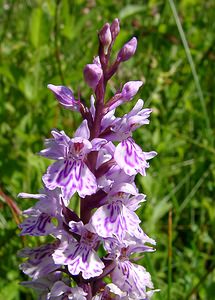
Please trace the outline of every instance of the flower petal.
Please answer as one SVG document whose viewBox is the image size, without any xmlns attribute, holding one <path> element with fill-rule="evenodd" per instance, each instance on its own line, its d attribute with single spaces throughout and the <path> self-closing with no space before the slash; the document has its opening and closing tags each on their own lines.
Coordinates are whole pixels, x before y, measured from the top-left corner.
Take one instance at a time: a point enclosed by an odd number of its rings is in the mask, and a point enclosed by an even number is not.
<svg viewBox="0 0 215 300">
<path fill-rule="evenodd" d="M 95 193 L 97 189 L 97 185 L 95 176 L 94 175 L 89 169 L 86 164 L 81 161 L 74 161 L 72 170 L 71 171 L 69 177 L 70 177 L 66 185 L 62 187 L 62 191 L 64 199 L 68 199 L 77 191 L 79 195 L 79 196 L 84 198 L 86 195 L 90 195 Z"/>
<path fill-rule="evenodd" d="M 151 281 L 151 277 L 149 273 L 147 272 L 146 272 L 145 268 L 141 266 L 136 264 L 132 264 L 130 261 L 126 260 L 118 262 L 117 266 L 114 270 L 111 275 L 113 283 L 117 285 L 122 291 L 128 292 L 129 296 L 138 297 L 140 297 L 144 299 L 147 297 L 146 291 L 146 287 L 151 288 L 153 288 L 153 285 Z"/>
<path fill-rule="evenodd" d="M 47 86 L 54 94 L 56 98 L 59 102 L 62 105 L 66 108 L 70 109 L 74 111 L 79 111 L 80 109 L 80 102 L 75 100 L 73 93 L 70 89 L 64 86 L 56 86 L 52 84 L 48 84 L 48 86 Z"/>
<path fill-rule="evenodd" d="M 114 155 L 114 158 L 119 166 L 123 169 L 126 174 L 131 175 L 135 175 L 139 172 L 142 176 L 146 176 L 146 168 L 149 168 L 149 164 L 147 160 L 152 158 L 153 157 L 157 154 L 155 151 L 147 152 L 143 152 L 139 146 L 130 138 L 128 138 L 117 145 Z"/>
<path fill-rule="evenodd" d="M 22 230 L 20 234 L 21 235 L 39 236 L 43 236 L 48 235 L 54 231 L 55 230 L 55 226 L 51 223 L 51 217 L 48 215 L 44 213 L 42 213 L 37 216 L 33 216 L 29 217 L 22 223 L 19 226 Z"/>
<path fill-rule="evenodd" d="M 69 174 L 68 169 L 68 163 L 66 167 L 66 161 L 64 160 L 58 160 L 48 167 L 47 172 L 47 173 L 43 175 L 42 179 L 45 185 L 48 189 L 53 190 L 57 187 L 59 187 L 66 183 L 68 180 L 68 178 L 67 178 Z M 63 170 L 66 169 L 65 171 Z"/>
<path fill-rule="evenodd" d="M 90 133 L 87 121 L 86 119 L 84 120 L 83 121 L 76 131 L 74 136 L 76 137 L 80 137 L 84 138 L 88 140 L 90 136 Z"/>
<path fill-rule="evenodd" d="M 69 243 L 67 248 L 62 251 L 63 250 L 56 250 L 53 256 L 55 263 L 59 264 L 57 263 L 68 265 L 68 269 L 71 274 L 73 275 L 77 275 L 81 272 L 84 279 L 90 279 L 88 278 L 99 276 L 102 272 L 103 267 L 104 269 L 104 265 L 103 263 L 98 256 L 96 252 L 89 247 L 82 244 L 83 243 L 80 244 L 75 242 L 73 243 Z"/>
</svg>

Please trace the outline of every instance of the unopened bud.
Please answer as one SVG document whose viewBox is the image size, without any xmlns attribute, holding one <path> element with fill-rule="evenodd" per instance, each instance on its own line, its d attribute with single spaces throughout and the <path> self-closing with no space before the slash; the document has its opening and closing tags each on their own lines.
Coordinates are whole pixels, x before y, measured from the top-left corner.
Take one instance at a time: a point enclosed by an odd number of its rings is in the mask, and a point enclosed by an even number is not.
<svg viewBox="0 0 215 300">
<path fill-rule="evenodd" d="M 112 37 L 110 28 L 110 24 L 108 23 L 106 23 L 102 28 L 99 33 L 99 39 L 104 49 L 104 54 L 106 55 L 108 52 L 109 47 L 112 41 Z"/>
<path fill-rule="evenodd" d="M 119 52 L 117 58 L 118 61 L 123 62 L 121 61 L 126 61 L 131 58 L 134 54 L 136 50 L 137 46 L 137 40 L 134 36 L 130 41 L 125 44 Z"/>
<path fill-rule="evenodd" d="M 128 101 L 132 99 L 137 93 L 139 89 L 143 84 L 143 82 L 141 81 L 130 81 L 128 82 L 123 86 L 121 94 L 121 98 L 124 100 Z"/>
<path fill-rule="evenodd" d="M 118 19 L 116 19 L 118 18 L 114 19 L 110 27 L 112 38 L 112 40 L 115 40 L 120 31 L 120 27 L 119 24 L 120 24 Z"/>
<path fill-rule="evenodd" d="M 101 78 L 103 73 L 101 68 L 96 64 L 87 64 L 84 69 L 84 77 L 87 84 L 94 90 L 95 90 L 97 86 L 99 81 Z"/>
</svg>

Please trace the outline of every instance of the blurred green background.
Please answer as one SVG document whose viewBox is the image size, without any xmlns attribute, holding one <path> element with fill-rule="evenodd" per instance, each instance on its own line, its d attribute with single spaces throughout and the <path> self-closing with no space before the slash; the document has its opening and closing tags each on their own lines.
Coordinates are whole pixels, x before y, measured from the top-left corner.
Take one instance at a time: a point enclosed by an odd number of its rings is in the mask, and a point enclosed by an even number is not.
<svg viewBox="0 0 215 300">
<path fill-rule="evenodd" d="M 36 155 L 43 147 L 44 137 L 50 137 L 50 128 L 64 129 L 70 137 L 80 122 L 79 117 L 59 106 L 51 93 L 46 87 L 48 83 L 71 86 L 77 97 L 79 89 L 83 98 L 89 101 L 90 91 L 83 79 L 82 70 L 86 63 L 90 63 L 97 52 L 97 31 L 106 22 L 110 22 L 117 17 L 121 19 L 121 32 L 114 47 L 115 51 L 133 36 L 137 36 L 139 42 L 136 54 L 132 59 L 122 65 L 116 77 L 111 80 L 108 92 L 110 96 L 121 84 L 129 80 L 144 80 L 145 84 L 134 101 L 123 108 L 125 112 L 140 98 L 144 99 L 146 107 L 152 107 L 154 111 L 152 115 L 150 125 L 140 128 L 135 135 L 137 141 L 145 151 L 154 149 L 160 154 L 153 159 L 147 177 L 138 177 L 138 186 L 147 196 L 148 201 L 137 211 L 142 220 L 142 227 L 149 235 L 157 240 L 157 251 L 144 257 L 140 262 L 151 272 L 155 287 L 162 290 L 152 298 L 160 300 L 215 299 L 215 265 L 213 240 L 215 235 L 215 212 L 213 199 L 214 185 L 214 157 L 215 151 L 213 147 L 214 112 L 215 30 L 215 0 L 186 0 L 176 1 L 176 8 L 172 0 L 166 1 L 122 1 L 40 0 L 9 0 L 0 2 L 0 152 L 0 300 L 36 299 L 32 292 L 20 286 L 19 282 L 28 279 L 17 269 L 20 260 L 15 253 L 25 245 L 37 245 L 39 238 L 20 238 L 17 224 L 22 218 L 18 212 L 34 204 L 31 200 L 17 199 L 17 194 L 22 191 L 36 193 L 41 186 L 41 176 L 50 162 Z"/>
</svg>

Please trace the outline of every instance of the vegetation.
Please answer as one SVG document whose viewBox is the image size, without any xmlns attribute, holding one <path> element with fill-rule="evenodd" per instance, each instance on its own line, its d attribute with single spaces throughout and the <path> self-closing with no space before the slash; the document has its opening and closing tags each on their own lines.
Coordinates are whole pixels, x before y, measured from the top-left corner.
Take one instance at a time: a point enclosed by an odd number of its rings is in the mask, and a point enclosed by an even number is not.
<svg viewBox="0 0 215 300">
<path fill-rule="evenodd" d="M 145 84 L 138 96 L 145 100 L 145 107 L 152 107 L 153 111 L 150 125 L 137 130 L 138 143 L 144 145 L 144 150 L 156 150 L 159 154 L 152 162 L 146 178 L 139 177 L 139 189 L 148 196 L 148 200 L 139 211 L 143 229 L 157 241 L 157 250 L 153 255 L 142 257 L 142 264 L 151 272 L 156 289 L 160 288 L 161 292 L 154 295 L 154 300 L 206 300 L 213 300 L 215 293 L 215 260 L 214 256 L 215 214 L 213 199 L 215 168 L 213 141 L 214 135 L 214 95 L 215 89 L 214 78 L 215 56 L 215 5 L 214 1 L 188 0 L 174 1 L 150 0 L 145 1 L 65 0 L 50 0 L 8 1 L 0 0 L 0 62 L 0 127 L 1 137 L 0 160 L 0 262 L 0 300 L 36 299 L 32 292 L 19 285 L 19 282 L 27 279 L 17 267 L 21 261 L 17 256 L 17 251 L 25 245 L 35 245 L 38 239 L 19 236 L 17 225 L 22 218 L 18 211 L 31 206 L 34 200 L 17 199 L 17 194 L 23 191 L 36 194 L 41 185 L 41 177 L 49 162 L 35 154 L 43 148 L 43 139 L 50 136 L 50 129 L 54 127 L 65 130 L 70 136 L 79 121 L 76 115 L 63 109 L 57 103 L 52 94 L 46 87 L 48 83 L 59 85 L 63 84 L 73 88 L 77 97 L 78 91 L 74 89 L 79 86 L 81 96 L 88 102 L 90 97 L 89 90 L 84 82 L 82 72 L 84 65 L 91 62 L 91 57 L 97 53 L 95 33 L 105 22 L 110 22 L 117 17 L 121 19 L 121 33 L 117 40 L 117 48 L 122 45 L 134 35 L 138 38 L 138 47 L 136 55 L 121 68 L 113 82 L 109 94 L 128 80 L 145 80 Z"/>
</svg>

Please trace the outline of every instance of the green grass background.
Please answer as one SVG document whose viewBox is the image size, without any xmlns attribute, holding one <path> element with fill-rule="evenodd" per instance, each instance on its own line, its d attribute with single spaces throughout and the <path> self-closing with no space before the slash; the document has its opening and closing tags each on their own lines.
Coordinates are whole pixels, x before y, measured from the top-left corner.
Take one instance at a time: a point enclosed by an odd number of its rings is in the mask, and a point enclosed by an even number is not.
<svg viewBox="0 0 215 300">
<path fill-rule="evenodd" d="M 63 84 L 71 87 L 77 95 L 79 88 L 83 97 L 89 101 L 90 91 L 84 82 L 82 72 L 84 65 L 91 62 L 97 51 L 97 31 L 106 22 L 110 22 L 117 17 L 121 19 L 121 32 L 114 47 L 115 51 L 134 35 L 138 38 L 138 48 L 135 56 L 121 66 L 117 76 L 111 80 L 108 91 L 109 97 L 123 83 L 129 80 L 144 80 L 145 84 L 134 101 L 123 108 L 125 113 L 139 98 L 145 99 L 145 107 L 153 107 L 153 112 L 150 125 L 137 130 L 135 137 L 144 150 L 155 150 L 160 154 L 152 160 L 147 177 L 137 177 L 139 189 L 147 195 L 147 200 L 138 211 L 144 231 L 157 240 L 157 251 L 144 257 L 140 262 L 151 272 L 155 287 L 162 290 L 152 298 L 156 300 L 207 300 L 215 300 L 215 264 L 214 255 L 215 213 L 213 196 L 214 192 L 214 157 L 215 151 L 213 147 L 214 130 L 215 54 L 215 4 L 213 0 L 204 1 L 200 0 L 162 1 L 150 0 L 146 1 L 64 0 L 59 1 L 46 0 L 0 1 L 0 171 L 0 300 L 36 299 L 31 291 L 19 286 L 19 282 L 27 278 L 17 269 L 20 260 L 15 253 L 25 245 L 35 245 L 43 240 L 36 238 L 20 238 L 16 223 L 21 219 L 15 214 L 12 206 L 14 202 L 22 210 L 34 204 L 32 200 L 17 199 L 17 194 L 22 191 L 36 193 L 41 186 L 41 176 L 50 162 L 35 155 L 42 148 L 44 138 L 50 136 L 50 129 L 54 127 L 65 130 L 68 135 L 72 136 L 80 121 L 78 116 L 59 107 L 53 96 L 46 88 L 48 83 Z"/>
</svg>

